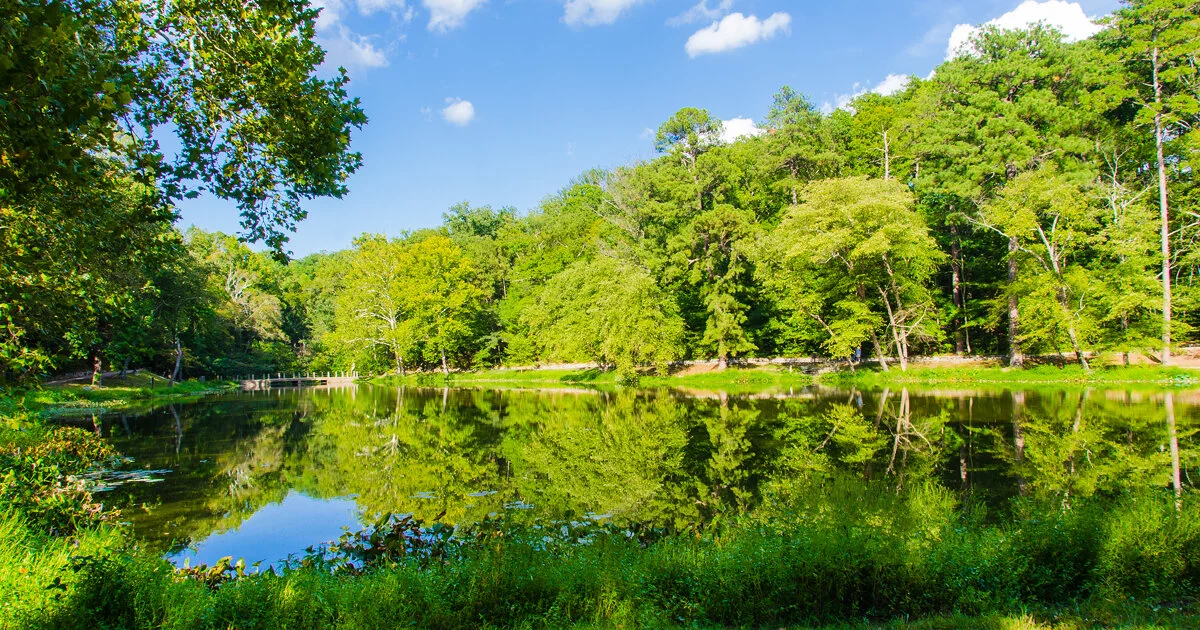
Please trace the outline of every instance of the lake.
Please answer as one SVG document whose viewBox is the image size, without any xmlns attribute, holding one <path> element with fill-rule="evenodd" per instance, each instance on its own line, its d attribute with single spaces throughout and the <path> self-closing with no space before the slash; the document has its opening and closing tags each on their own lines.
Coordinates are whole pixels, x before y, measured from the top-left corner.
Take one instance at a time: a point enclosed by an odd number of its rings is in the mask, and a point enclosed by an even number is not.
<svg viewBox="0 0 1200 630">
<path fill-rule="evenodd" d="M 931 483 L 953 491 L 966 504 L 1000 517 L 1021 497 L 1063 503 L 1153 487 L 1171 493 L 1176 470 L 1184 487 L 1192 484 L 1200 457 L 1195 438 L 1200 391 L 1044 388 L 1026 390 L 898 388 L 870 391 L 812 388 L 747 395 L 671 390 L 535 390 L 360 386 L 342 389 L 290 389 L 225 395 L 139 414 L 106 414 L 86 422 L 132 460 L 119 475 L 109 475 L 105 504 L 118 506 L 141 539 L 177 564 L 212 563 L 224 555 L 271 564 L 395 512 L 458 525 L 497 515 L 516 521 L 590 520 L 685 531 L 773 506 L 804 488 L 822 487 L 797 482 L 833 476 L 900 490 Z M 1174 423 L 1167 422 L 1166 396 L 1174 408 Z"/>
</svg>

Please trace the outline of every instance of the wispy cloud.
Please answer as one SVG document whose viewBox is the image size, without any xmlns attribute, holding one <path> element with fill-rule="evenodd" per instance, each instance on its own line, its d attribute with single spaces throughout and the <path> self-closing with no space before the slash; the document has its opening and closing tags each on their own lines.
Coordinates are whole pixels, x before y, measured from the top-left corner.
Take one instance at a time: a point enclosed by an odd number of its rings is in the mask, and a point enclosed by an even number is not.
<svg viewBox="0 0 1200 630">
<path fill-rule="evenodd" d="M 726 14 L 731 10 L 735 0 L 721 0 L 719 4 L 712 8 L 708 8 L 708 0 L 702 0 L 683 13 L 673 17 L 667 21 L 667 25 L 673 27 L 681 26 L 704 20 L 715 20 Z"/>
<path fill-rule="evenodd" d="M 463 25 L 468 14 L 483 5 L 487 0 L 422 0 L 422 4 L 430 12 L 430 18 L 427 26 L 428 30 L 436 32 L 445 32 L 459 27 Z"/>
<path fill-rule="evenodd" d="M 567 24 L 573 26 L 591 26 L 613 24 L 624 12 L 646 0 L 567 0 L 564 9 L 563 21 Z"/>
</svg>

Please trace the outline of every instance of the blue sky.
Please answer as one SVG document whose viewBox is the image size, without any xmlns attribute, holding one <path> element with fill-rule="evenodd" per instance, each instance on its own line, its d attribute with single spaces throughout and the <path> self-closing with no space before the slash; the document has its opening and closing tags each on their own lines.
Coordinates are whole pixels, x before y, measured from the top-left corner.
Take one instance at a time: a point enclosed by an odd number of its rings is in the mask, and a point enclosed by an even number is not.
<svg viewBox="0 0 1200 630">
<path fill-rule="evenodd" d="M 1036 19 L 1058 23 L 1067 34 L 1081 37 L 1096 29 L 1083 16 L 1100 17 L 1116 9 L 1117 0 L 1007 0 L 939 1 L 669 0 L 325 0 L 317 37 L 329 53 L 328 64 L 346 66 L 352 78 L 350 93 L 361 98 L 371 122 L 354 137 L 354 149 L 363 153 L 364 165 L 350 180 L 346 199 L 309 202 L 309 216 L 293 235 L 288 248 L 297 256 L 347 247 L 362 232 L 390 234 L 437 225 L 447 207 L 460 201 L 529 210 L 588 168 L 606 168 L 654 156 L 651 130 L 683 106 L 704 107 L 721 119 L 762 119 L 777 88 L 787 84 L 830 109 L 860 91 L 893 87 L 907 74 L 925 76 L 945 58 L 952 36 L 961 41 L 972 25 L 998 20 L 1008 27 Z M 238 215 L 232 204 L 203 198 L 181 204 L 182 224 L 235 233 Z M 750 120 L 726 124 L 731 129 L 750 129 Z"/>
</svg>

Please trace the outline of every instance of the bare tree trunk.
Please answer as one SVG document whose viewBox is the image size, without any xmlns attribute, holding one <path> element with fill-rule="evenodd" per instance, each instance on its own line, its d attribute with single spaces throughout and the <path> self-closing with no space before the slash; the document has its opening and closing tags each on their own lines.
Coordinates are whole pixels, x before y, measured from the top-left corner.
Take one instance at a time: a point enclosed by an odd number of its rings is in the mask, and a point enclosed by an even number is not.
<svg viewBox="0 0 1200 630">
<path fill-rule="evenodd" d="M 127 374 L 130 360 L 127 356 L 122 362 L 122 365 L 119 376 L 121 378 L 125 378 Z"/>
<path fill-rule="evenodd" d="M 1171 365 L 1171 323 L 1172 319 L 1171 268 L 1169 237 L 1169 216 L 1168 195 L 1163 140 L 1162 115 L 1160 111 L 1155 112 L 1155 134 L 1157 158 L 1160 216 L 1160 231 L 1162 267 L 1163 308 L 1162 365 Z M 1155 103 L 1161 105 L 1162 95 L 1162 86 L 1158 76 L 1159 60 L 1159 50 L 1156 45 L 1152 53 L 1153 88 L 1155 93 Z"/>
<path fill-rule="evenodd" d="M 885 358 L 882 347 L 876 333 L 873 329 L 871 335 L 873 345 L 880 363 L 881 367 L 884 372 L 888 372 L 890 369 Z"/>
<path fill-rule="evenodd" d="M 93 371 L 91 382 L 91 386 L 99 388 L 103 386 L 103 376 L 102 361 L 98 354 L 94 356 Z"/>
<path fill-rule="evenodd" d="M 718 358 L 717 370 L 722 371 L 726 370 L 728 366 L 727 356 L 725 354 L 721 354 Z"/>
<path fill-rule="evenodd" d="M 1090 372 L 1090 365 L 1085 357 L 1078 341 L 1074 326 L 1068 326 L 1068 337 L 1071 342 L 1078 361 L 1085 371 L 1086 372 Z"/>
<path fill-rule="evenodd" d="M 443 369 L 444 375 L 448 377 L 449 375 L 448 365 L 444 349 L 445 348 L 441 349 L 440 348 L 441 362 Z"/>
<path fill-rule="evenodd" d="M 177 334 L 174 339 L 175 351 L 175 361 L 174 368 L 171 375 L 170 384 L 172 387 L 178 381 L 181 375 L 181 364 L 182 354 L 181 343 Z"/>
<path fill-rule="evenodd" d="M 963 297 L 963 288 L 961 284 L 962 269 L 961 252 L 961 246 L 958 237 L 958 227 L 951 224 L 951 279 L 952 301 L 959 314 L 959 321 L 955 333 L 955 351 L 959 356 L 965 353 L 965 307 Z"/>
<path fill-rule="evenodd" d="M 1127 343 L 1128 319 L 1128 313 L 1122 315 L 1121 320 L 1121 326 L 1123 343 Z M 1127 346 L 1122 352 L 1123 362 L 1124 366 L 1128 367 L 1130 364 L 1130 353 Z"/>
<path fill-rule="evenodd" d="M 1009 365 L 1013 367 L 1023 367 L 1024 358 L 1020 348 L 1019 335 L 1019 298 L 1014 294 L 1010 294 L 1008 302 L 1008 319 Z M 1010 287 L 1017 281 L 1017 261 L 1015 256 L 1017 249 L 1017 241 L 1016 237 L 1010 237 L 1009 244 L 1008 279 Z"/>
<path fill-rule="evenodd" d="M 884 180 L 890 180 L 890 147 L 888 134 L 888 130 L 884 129 L 883 132 L 883 147 L 884 169 Z"/>
<path fill-rule="evenodd" d="M 1165 395 L 1165 406 L 1172 470 L 1172 485 L 1175 496 L 1176 511 L 1182 511 L 1182 497 L 1181 474 L 1178 440 L 1174 409 L 1173 393 L 1168 391 Z"/>
</svg>

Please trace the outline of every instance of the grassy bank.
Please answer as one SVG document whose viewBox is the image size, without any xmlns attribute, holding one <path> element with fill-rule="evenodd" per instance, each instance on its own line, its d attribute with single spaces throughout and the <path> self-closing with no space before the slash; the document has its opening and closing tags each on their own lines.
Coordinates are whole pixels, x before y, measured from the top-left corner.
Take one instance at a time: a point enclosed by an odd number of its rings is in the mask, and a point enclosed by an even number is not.
<svg viewBox="0 0 1200 630">
<path fill-rule="evenodd" d="M 391 385 L 438 386 L 448 383 L 453 386 L 492 386 L 538 388 L 547 387 L 564 388 L 584 386 L 605 388 L 623 385 L 644 388 L 670 387 L 733 392 L 775 390 L 806 386 L 812 383 L 812 377 L 801 372 L 771 367 L 767 368 L 733 368 L 721 371 L 661 376 L 649 374 L 640 375 L 635 383 L 622 383 L 615 372 L 596 369 L 563 370 L 559 369 L 500 369 L 452 373 L 448 379 L 439 373 L 411 374 L 405 377 L 391 376 L 375 378 L 372 382 Z"/>
<path fill-rule="evenodd" d="M 1009 522 L 987 525 L 956 509 L 954 497 L 946 490 L 922 489 L 904 494 L 905 511 L 877 510 L 896 496 L 891 488 L 842 488 L 833 484 L 838 501 L 852 500 L 859 510 L 836 510 L 820 499 L 697 535 L 667 537 L 645 545 L 620 535 L 594 537 L 589 544 L 551 545 L 541 542 L 546 531 L 484 535 L 450 557 L 396 557 L 350 574 L 314 566 L 218 582 L 175 573 L 164 561 L 137 553 L 109 530 L 86 531 L 75 548 L 32 531 L 10 514 L 0 519 L 0 585 L 12 593 L 3 609 L 6 627 L 41 628 L 115 627 L 134 628 L 654 627 L 983 627 L 1006 628 L 1075 627 L 1197 627 L 1200 617 L 1195 598 L 1200 576 L 1200 513 L 1189 495 L 1183 514 L 1176 514 L 1170 497 L 1149 495 L 1074 507 L 1031 506 Z"/>
<path fill-rule="evenodd" d="M 876 369 L 845 370 L 821 375 L 816 380 L 822 384 L 841 386 L 876 387 L 899 385 L 992 384 L 1063 385 L 1131 385 L 1158 386 L 1200 386 L 1200 370 L 1174 367 L 1144 366 L 1125 366 L 1095 367 L 1089 373 L 1077 365 L 1059 366 L 1043 365 L 1027 368 L 964 366 L 916 366 L 902 372 L 896 365 L 886 372 Z"/>
<path fill-rule="evenodd" d="M 138 374 L 120 378 L 108 378 L 100 389 L 80 384 L 59 385 L 42 388 L 0 391 L 0 418 L 9 427 L 28 425 L 36 419 L 56 416 L 97 413 L 103 411 L 135 411 L 170 402 L 188 402 L 210 394 L 226 392 L 236 388 L 237 384 L 229 381 L 211 382 L 187 381 L 170 385 L 166 379 L 148 374 Z"/>
</svg>

